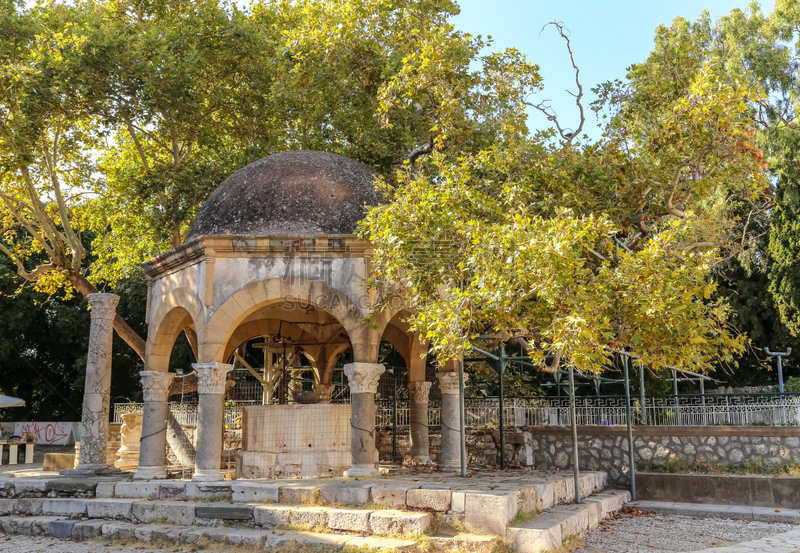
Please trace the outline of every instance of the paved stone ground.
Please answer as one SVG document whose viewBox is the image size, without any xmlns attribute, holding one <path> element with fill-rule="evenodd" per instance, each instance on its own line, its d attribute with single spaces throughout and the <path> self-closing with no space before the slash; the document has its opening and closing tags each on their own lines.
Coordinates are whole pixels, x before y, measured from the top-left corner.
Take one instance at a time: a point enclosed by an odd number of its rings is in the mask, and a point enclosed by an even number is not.
<svg viewBox="0 0 800 553">
<path fill-rule="evenodd" d="M 777 540 L 780 534 L 799 529 L 797 525 L 704 517 L 694 517 L 677 515 L 629 514 L 618 515 L 604 523 L 584 539 L 583 548 L 576 549 L 574 553 L 683 553 L 734 545 L 774 536 Z M 770 551 L 775 549 L 765 542 L 763 548 L 735 548 L 744 551 Z M 800 540 L 795 544 L 800 553 Z"/>
<path fill-rule="evenodd" d="M 105 552 L 126 553 L 154 553 L 160 551 L 191 551 L 191 548 L 179 546 L 172 546 L 168 548 L 148 547 L 142 549 L 142 544 L 137 543 L 129 546 L 123 546 L 119 544 L 107 545 L 102 542 L 89 541 L 79 542 L 40 536 L 10 536 L 9 540 L 0 532 L 0 549 L 4 553 L 101 553 Z"/>
</svg>

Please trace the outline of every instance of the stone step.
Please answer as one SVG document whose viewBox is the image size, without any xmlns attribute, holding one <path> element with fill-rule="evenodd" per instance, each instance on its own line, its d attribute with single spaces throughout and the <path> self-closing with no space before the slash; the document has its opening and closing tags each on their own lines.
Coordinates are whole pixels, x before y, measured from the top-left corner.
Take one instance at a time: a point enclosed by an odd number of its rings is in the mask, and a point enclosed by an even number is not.
<svg viewBox="0 0 800 553">
<path fill-rule="evenodd" d="M 507 528 L 505 535 L 514 551 L 518 553 L 538 553 L 551 550 L 561 546 L 564 539 L 571 535 L 582 536 L 596 528 L 601 520 L 621 509 L 630 499 L 630 493 L 624 489 L 604 492 L 587 498 L 580 504 L 562 505 L 556 506 L 542 514 L 527 522 Z"/>
<path fill-rule="evenodd" d="M 386 509 L 348 509 L 323 506 L 295 505 L 273 505 L 214 502 L 165 501 L 117 498 L 95 499 L 59 498 L 0 499 L 0 515 L 25 515 L 117 520 L 145 524 L 160 522 L 182 525 L 216 526 L 222 524 L 231 524 L 268 529 L 284 526 L 292 526 L 313 528 L 324 527 L 331 530 L 382 535 L 423 534 L 431 525 L 433 518 L 432 513 Z"/>
<path fill-rule="evenodd" d="M 436 551 L 445 551 L 483 553 L 491 553 L 500 542 L 500 538 L 496 536 L 481 535 L 465 533 L 461 533 L 454 536 L 443 537 L 434 535 L 429 537 L 430 541 L 434 544 Z"/>
<path fill-rule="evenodd" d="M 254 524 L 263 528 L 271 528 L 292 526 L 325 527 L 331 530 L 382 535 L 422 535 L 431 525 L 433 518 L 432 513 L 394 510 L 344 509 L 321 506 L 288 505 L 260 505 L 254 508 Z"/>
<path fill-rule="evenodd" d="M 122 540 L 133 540 L 174 544 L 194 544 L 215 543 L 233 546 L 265 549 L 294 542 L 301 546 L 322 546 L 340 549 L 345 547 L 364 548 L 375 550 L 410 550 L 416 548 L 418 541 L 410 539 L 367 537 L 340 534 L 297 531 L 243 529 L 226 527 L 202 527 L 182 525 L 136 524 L 125 522 L 99 519 L 84 521 L 51 516 L 20 517 L 14 516 L 0 517 L 0 530 L 7 534 L 48 535 L 59 538 Z"/>
</svg>

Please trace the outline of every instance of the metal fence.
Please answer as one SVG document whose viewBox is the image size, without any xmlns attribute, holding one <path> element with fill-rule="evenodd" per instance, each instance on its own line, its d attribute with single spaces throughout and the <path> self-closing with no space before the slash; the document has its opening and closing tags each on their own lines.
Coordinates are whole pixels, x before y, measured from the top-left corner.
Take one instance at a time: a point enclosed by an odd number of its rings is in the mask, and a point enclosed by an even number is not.
<svg viewBox="0 0 800 553">
<path fill-rule="evenodd" d="M 680 425 L 693 426 L 725 425 L 740 426 L 762 425 L 773 426 L 792 426 L 800 424 L 800 394 L 740 394 L 649 396 L 645 398 L 645 419 L 648 424 L 664 426 Z M 504 409 L 505 424 L 510 427 L 571 425 L 569 398 L 506 398 Z M 576 397 L 577 425 L 626 425 L 625 397 Z M 468 427 L 498 427 L 499 402 L 497 398 L 477 399 L 465 399 L 465 422 Z M 404 429 L 410 425 L 409 400 L 377 400 L 376 427 Z M 225 430 L 237 430 L 241 428 L 242 411 L 247 405 L 260 404 L 256 401 L 226 401 Z M 195 426 L 197 418 L 197 403 L 170 403 L 171 413 L 182 426 Z M 429 403 L 429 427 L 434 428 L 441 426 L 441 409 L 438 399 Z M 121 422 L 121 415 L 128 412 L 142 412 L 142 404 L 114 404 L 114 422 Z M 637 398 L 633 403 L 633 424 L 642 424 L 641 400 Z"/>
</svg>

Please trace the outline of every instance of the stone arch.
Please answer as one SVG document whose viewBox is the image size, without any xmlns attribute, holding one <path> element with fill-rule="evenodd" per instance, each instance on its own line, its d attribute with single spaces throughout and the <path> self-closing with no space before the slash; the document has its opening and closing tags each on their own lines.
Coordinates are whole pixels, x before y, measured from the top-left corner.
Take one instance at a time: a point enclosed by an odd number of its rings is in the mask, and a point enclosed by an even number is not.
<svg viewBox="0 0 800 553">
<path fill-rule="evenodd" d="M 371 317 L 371 321 L 379 335 L 382 335 L 391 321 L 399 315 L 410 315 L 411 311 L 399 296 L 392 294 L 388 302 L 388 306 L 380 311 L 372 314 Z"/>
<path fill-rule="evenodd" d="M 204 309 L 198 297 L 190 290 L 184 287 L 179 287 L 169 292 L 163 299 L 151 320 L 148 331 L 148 338 L 146 348 L 146 364 L 147 370 L 168 371 L 170 356 L 176 339 L 185 328 L 192 327 L 198 333 L 204 326 Z"/>
<path fill-rule="evenodd" d="M 264 320 L 250 321 L 241 325 L 234 331 L 225 348 L 223 359 L 229 359 L 237 347 L 247 341 L 258 336 L 269 335 L 276 335 L 279 329 L 282 336 L 297 342 L 309 341 L 314 337 L 292 323 L 287 323 L 272 319 L 273 320 Z"/>
<path fill-rule="evenodd" d="M 420 356 L 428 350 L 428 342 L 420 340 L 418 334 L 411 332 L 407 324 L 402 322 L 402 318 L 410 315 L 410 311 L 404 307 L 395 310 L 382 327 L 381 336 L 393 345 L 404 359 L 408 369 L 409 381 L 418 381 L 425 380 L 425 360 Z"/>
<path fill-rule="evenodd" d="M 272 304 L 283 303 L 286 309 L 294 309 L 309 304 L 326 311 L 336 318 L 347 333 L 356 352 L 360 349 L 369 350 L 375 341 L 363 321 L 365 315 L 358 307 L 342 293 L 324 283 L 300 278 L 275 278 L 254 283 L 241 289 L 228 298 L 212 316 L 206 325 L 202 334 L 199 333 L 201 359 L 210 362 L 224 362 L 226 347 L 238 327 L 250 314 L 259 309 Z M 378 345 L 374 346 L 376 357 Z"/>
</svg>

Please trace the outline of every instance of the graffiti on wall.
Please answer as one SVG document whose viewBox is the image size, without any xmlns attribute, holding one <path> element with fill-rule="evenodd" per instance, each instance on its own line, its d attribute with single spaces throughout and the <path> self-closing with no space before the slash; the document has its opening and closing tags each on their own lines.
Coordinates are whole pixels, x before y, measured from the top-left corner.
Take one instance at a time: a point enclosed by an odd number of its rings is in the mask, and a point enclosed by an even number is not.
<svg viewBox="0 0 800 553">
<path fill-rule="evenodd" d="M 25 439 L 28 433 L 33 434 L 35 444 L 62 445 L 67 445 L 75 442 L 75 427 L 77 423 L 71 422 L 16 422 L 14 434 Z"/>
</svg>

